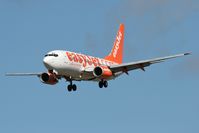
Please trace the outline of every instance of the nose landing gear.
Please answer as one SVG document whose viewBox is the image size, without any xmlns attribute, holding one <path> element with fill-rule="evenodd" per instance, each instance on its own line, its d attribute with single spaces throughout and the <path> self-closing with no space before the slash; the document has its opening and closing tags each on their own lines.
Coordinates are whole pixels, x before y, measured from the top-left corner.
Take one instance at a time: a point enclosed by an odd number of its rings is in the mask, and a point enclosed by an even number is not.
<svg viewBox="0 0 199 133">
<path fill-rule="evenodd" d="M 67 88 L 69 92 L 74 91 L 78 90 L 77 89 L 77 87 L 74 83 L 73 85 L 68 85 L 68 87 Z"/>
<path fill-rule="evenodd" d="M 72 84 L 72 80 L 70 80 L 70 83 L 67 88 L 69 92 L 74 91 L 78 90 L 77 89 L 77 86 L 74 84 Z"/>
</svg>

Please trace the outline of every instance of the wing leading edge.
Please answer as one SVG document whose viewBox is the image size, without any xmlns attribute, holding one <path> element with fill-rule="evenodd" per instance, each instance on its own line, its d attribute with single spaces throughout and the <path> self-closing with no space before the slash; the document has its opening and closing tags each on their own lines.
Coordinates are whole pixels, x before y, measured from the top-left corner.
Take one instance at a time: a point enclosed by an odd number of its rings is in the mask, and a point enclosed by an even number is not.
<svg viewBox="0 0 199 133">
<path fill-rule="evenodd" d="M 151 65 L 152 64 L 159 63 L 165 61 L 165 60 L 179 57 L 187 55 L 190 55 L 190 53 L 182 53 L 184 54 L 180 54 L 168 56 L 157 58 L 146 60 L 139 61 L 135 62 L 125 63 L 118 65 L 113 65 L 109 67 L 112 72 L 115 73 L 120 72 L 124 72 L 128 74 L 128 70 L 129 71 L 137 69 L 142 69 L 144 72 L 145 70 L 144 68 Z"/>
<path fill-rule="evenodd" d="M 41 76 L 42 73 L 6 73 L 5 76 Z"/>
</svg>

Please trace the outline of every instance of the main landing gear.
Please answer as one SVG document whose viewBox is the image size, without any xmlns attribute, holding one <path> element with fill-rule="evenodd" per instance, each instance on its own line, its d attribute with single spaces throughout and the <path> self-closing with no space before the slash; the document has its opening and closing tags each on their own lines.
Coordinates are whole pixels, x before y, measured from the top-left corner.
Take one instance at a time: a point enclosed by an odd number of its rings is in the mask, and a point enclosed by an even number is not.
<svg viewBox="0 0 199 133">
<path fill-rule="evenodd" d="M 105 80 L 101 80 L 99 83 L 99 87 L 102 88 L 103 87 L 107 88 L 108 86 L 108 82 Z"/>
<path fill-rule="evenodd" d="M 74 84 L 72 84 L 72 80 L 70 80 L 70 83 L 67 88 L 69 92 L 74 91 L 78 90 L 77 89 L 77 86 Z"/>
<path fill-rule="evenodd" d="M 76 85 L 72 83 L 72 79 L 70 78 L 71 79 L 67 79 L 65 80 L 71 83 L 67 86 L 67 90 L 70 91 L 68 92 L 75 91 L 77 90 L 77 86 Z M 99 84 L 99 88 L 103 88 L 103 87 L 107 88 L 108 86 L 108 82 L 107 81 L 102 79 L 101 82 L 100 80 L 98 86 Z"/>
</svg>

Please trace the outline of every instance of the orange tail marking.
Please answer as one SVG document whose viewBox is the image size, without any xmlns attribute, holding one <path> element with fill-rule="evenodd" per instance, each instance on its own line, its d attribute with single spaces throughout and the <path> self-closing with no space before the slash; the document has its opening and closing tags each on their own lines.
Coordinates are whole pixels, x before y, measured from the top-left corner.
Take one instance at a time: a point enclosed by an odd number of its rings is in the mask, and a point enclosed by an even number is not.
<svg viewBox="0 0 199 133">
<path fill-rule="evenodd" d="M 104 59 L 120 64 L 122 63 L 123 56 L 123 52 L 124 38 L 124 24 L 120 24 L 120 26 L 115 40 L 114 45 L 112 49 L 112 50 L 109 55 L 104 58 Z"/>
</svg>

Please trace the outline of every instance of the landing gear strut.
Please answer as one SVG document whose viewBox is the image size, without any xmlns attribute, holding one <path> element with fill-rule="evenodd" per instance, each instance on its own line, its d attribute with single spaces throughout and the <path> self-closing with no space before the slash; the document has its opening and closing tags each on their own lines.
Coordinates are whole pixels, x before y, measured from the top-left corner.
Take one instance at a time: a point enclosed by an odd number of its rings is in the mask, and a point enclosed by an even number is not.
<svg viewBox="0 0 199 133">
<path fill-rule="evenodd" d="M 67 88 L 69 92 L 74 91 L 78 90 L 77 89 L 77 86 L 74 84 L 72 84 L 72 80 L 70 80 L 70 83 Z"/>
<path fill-rule="evenodd" d="M 105 80 L 101 80 L 99 83 L 99 87 L 102 88 L 103 87 L 107 88 L 108 86 L 108 82 Z"/>
</svg>

